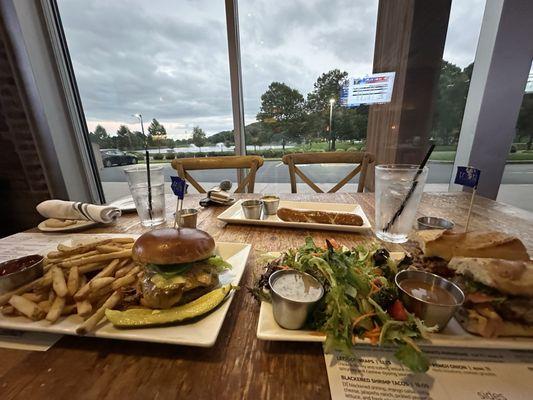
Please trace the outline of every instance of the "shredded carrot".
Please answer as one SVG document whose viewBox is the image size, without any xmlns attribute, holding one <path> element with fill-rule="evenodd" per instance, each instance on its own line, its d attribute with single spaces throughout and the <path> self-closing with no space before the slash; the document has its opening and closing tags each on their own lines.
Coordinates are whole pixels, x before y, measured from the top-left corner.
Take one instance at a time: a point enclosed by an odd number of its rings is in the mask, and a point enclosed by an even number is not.
<svg viewBox="0 0 533 400">
<path fill-rule="evenodd" d="M 367 318 L 374 316 L 376 314 L 373 312 L 368 312 L 370 313 L 363 314 L 358 317 L 354 320 L 352 324 L 352 328 L 356 327 L 360 322 Z"/>
<path fill-rule="evenodd" d="M 338 242 L 334 239 L 332 238 L 330 238 L 328 239 L 330 243 L 334 249 L 339 249 L 341 247 Z"/>
<path fill-rule="evenodd" d="M 370 281 L 371 289 L 370 294 L 372 294 L 378 292 L 379 292 L 380 288 L 381 287 L 379 287 L 372 281 Z"/>
</svg>

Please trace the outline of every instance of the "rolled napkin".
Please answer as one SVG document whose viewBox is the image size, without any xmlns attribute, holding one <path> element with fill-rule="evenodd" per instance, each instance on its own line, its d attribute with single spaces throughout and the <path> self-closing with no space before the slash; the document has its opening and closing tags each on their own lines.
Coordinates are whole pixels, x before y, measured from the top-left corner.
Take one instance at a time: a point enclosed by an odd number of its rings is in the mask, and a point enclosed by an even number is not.
<svg viewBox="0 0 533 400">
<path fill-rule="evenodd" d="M 208 192 L 208 197 L 213 200 L 215 201 L 222 202 L 227 202 L 231 199 L 231 195 L 227 191 L 219 190 L 212 190 Z"/>
<path fill-rule="evenodd" d="M 46 200 L 37 205 L 36 209 L 43 217 L 48 218 L 78 220 L 88 220 L 101 223 L 110 223 L 116 220 L 121 214 L 120 208 L 109 206 L 103 206 L 79 202 L 56 200 Z"/>
</svg>

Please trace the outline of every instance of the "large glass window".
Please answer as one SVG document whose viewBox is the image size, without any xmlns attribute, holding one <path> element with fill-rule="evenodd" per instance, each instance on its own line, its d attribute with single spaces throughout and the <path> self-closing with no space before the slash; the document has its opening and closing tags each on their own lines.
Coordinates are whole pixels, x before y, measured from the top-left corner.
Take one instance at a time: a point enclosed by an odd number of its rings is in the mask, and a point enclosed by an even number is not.
<svg viewBox="0 0 533 400">
<path fill-rule="evenodd" d="M 142 149 L 147 138 L 153 162 L 164 162 L 167 178 L 172 172 L 169 161 L 176 155 L 181 156 L 209 152 L 233 151 L 227 139 L 214 142 L 208 138 L 217 132 L 229 132 L 233 129 L 224 2 L 208 0 L 189 1 L 157 0 L 150 1 L 136 0 L 121 1 L 93 0 L 58 0 L 61 17 L 96 157 L 100 165 L 100 175 L 108 202 L 128 194 L 122 165 L 143 161 Z M 143 114 L 146 138 L 142 135 L 139 122 L 132 114 Z M 216 182 L 218 178 L 214 176 L 211 181 Z"/>
<path fill-rule="evenodd" d="M 530 199 L 533 199 L 533 64 L 528 76 L 528 78 L 516 126 L 516 135 L 510 150 L 504 172 L 497 200 L 531 211 L 533 211 L 533 204 Z"/>
<path fill-rule="evenodd" d="M 333 146 L 338 150 L 360 150 L 364 145 L 368 116 L 368 105 L 350 109 L 339 106 L 340 88 L 348 76 L 363 76 L 372 73 L 373 56 L 378 6 L 378 1 L 339 1 L 333 2 L 309 0 L 291 1 L 250 0 L 239 2 L 241 51 L 246 131 L 247 151 L 265 156 L 265 164 L 259 172 L 256 186 L 257 190 L 272 190 L 275 183 L 277 192 L 290 192 L 288 168 L 279 161 L 283 154 L 290 152 L 329 151 Z M 346 165 L 312 165 L 302 168 L 311 179 L 324 189 L 329 189 L 354 167 Z M 330 139 L 330 110 L 332 115 L 332 125 L 336 140 L 334 145 Z M 299 191 L 312 189 L 302 184 L 298 184 Z M 355 185 L 351 184 L 344 188 L 355 192 Z"/>
</svg>

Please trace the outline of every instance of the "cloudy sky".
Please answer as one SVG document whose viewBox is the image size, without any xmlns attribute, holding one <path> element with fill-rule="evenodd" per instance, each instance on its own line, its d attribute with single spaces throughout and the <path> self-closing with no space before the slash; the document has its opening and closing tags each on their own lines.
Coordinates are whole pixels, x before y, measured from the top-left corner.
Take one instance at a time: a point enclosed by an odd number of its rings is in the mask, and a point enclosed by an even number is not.
<svg viewBox="0 0 533 400">
<path fill-rule="evenodd" d="M 112 135 L 121 123 L 139 129 L 131 114 L 142 113 L 146 121 L 156 117 L 174 138 L 189 136 L 193 126 L 198 125 L 209 134 L 232 129 L 232 123 L 224 0 L 58 0 L 60 11 L 90 131 L 100 122 Z M 353 76 L 371 74 L 378 0 L 240 0 L 239 5 L 242 68 L 246 123 L 253 122 L 260 106 L 260 96 L 272 81 L 281 81 L 297 89 L 306 97 L 319 75 L 333 68 L 344 70 Z M 464 67 L 473 61 L 479 33 L 485 0 L 453 0 L 444 59 Z"/>
</svg>

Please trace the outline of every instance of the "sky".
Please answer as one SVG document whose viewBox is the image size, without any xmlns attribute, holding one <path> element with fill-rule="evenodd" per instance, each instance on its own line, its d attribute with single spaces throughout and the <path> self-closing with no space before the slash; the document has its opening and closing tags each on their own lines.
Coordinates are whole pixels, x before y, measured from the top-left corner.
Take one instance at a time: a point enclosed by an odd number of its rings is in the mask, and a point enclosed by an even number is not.
<svg viewBox="0 0 533 400">
<path fill-rule="evenodd" d="M 224 0 L 57 0 L 89 129 L 101 124 L 113 135 L 122 123 L 137 131 L 139 126 L 132 114 L 141 113 L 147 122 L 157 117 L 172 138 L 189 138 L 194 126 L 200 126 L 208 135 L 233 128 Z M 378 0 L 240 0 L 239 6 L 241 53 L 245 118 L 247 124 L 253 122 L 260 106 L 260 97 L 272 81 L 281 81 L 300 91 L 305 97 L 320 74 L 336 68 L 346 71 L 352 76 L 371 74 L 378 5 Z M 485 0 L 453 0 L 443 59 L 464 68 L 474 60 Z"/>
</svg>

